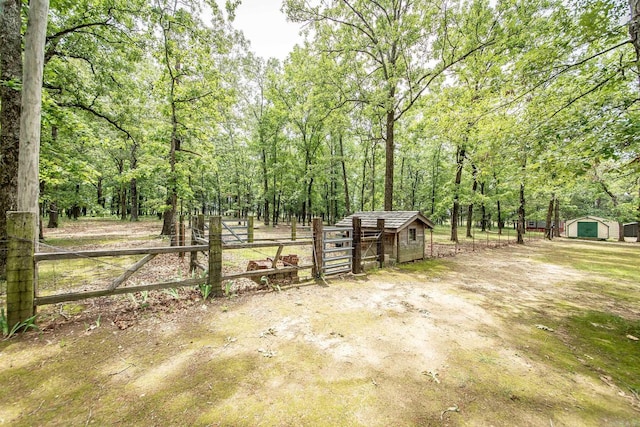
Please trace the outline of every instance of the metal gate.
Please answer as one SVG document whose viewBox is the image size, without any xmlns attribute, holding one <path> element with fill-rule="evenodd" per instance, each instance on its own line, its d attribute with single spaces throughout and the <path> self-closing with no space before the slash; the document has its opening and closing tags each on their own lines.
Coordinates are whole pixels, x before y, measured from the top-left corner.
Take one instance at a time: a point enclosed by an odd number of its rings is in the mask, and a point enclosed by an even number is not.
<svg viewBox="0 0 640 427">
<path fill-rule="evenodd" d="M 322 264 L 322 270 L 323 274 L 328 275 L 350 272 L 352 271 L 353 229 L 348 227 L 323 227 Z"/>
<path fill-rule="evenodd" d="M 246 243 L 248 240 L 248 225 L 246 220 L 240 220 L 236 221 L 222 221 L 223 230 L 222 235 L 222 239 L 224 243 Z"/>
</svg>

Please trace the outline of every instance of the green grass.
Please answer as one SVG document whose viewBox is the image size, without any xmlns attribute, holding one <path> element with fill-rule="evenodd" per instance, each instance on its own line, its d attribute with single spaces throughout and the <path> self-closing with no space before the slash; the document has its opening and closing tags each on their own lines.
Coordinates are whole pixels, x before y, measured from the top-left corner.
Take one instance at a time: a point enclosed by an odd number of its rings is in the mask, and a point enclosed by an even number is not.
<svg viewBox="0 0 640 427">
<path fill-rule="evenodd" d="M 631 391 L 636 394 L 640 394 L 640 342 L 627 338 L 628 335 L 640 338 L 640 320 L 629 320 L 613 314 L 594 311 L 588 311 L 566 318 L 563 328 L 566 332 L 565 339 L 576 355 L 584 355 L 585 363 L 596 371 L 611 376 L 614 382 L 625 392 Z"/>
<path fill-rule="evenodd" d="M 607 244 L 596 242 L 563 241 L 554 243 L 553 249 L 537 256 L 538 260 L 547 263 L 569 266 L 577 269 L 606 276 L 612 279 L 638 281 L 638 260 L 640 260 L 640 245 L 628 244 Z"/>
</svg>

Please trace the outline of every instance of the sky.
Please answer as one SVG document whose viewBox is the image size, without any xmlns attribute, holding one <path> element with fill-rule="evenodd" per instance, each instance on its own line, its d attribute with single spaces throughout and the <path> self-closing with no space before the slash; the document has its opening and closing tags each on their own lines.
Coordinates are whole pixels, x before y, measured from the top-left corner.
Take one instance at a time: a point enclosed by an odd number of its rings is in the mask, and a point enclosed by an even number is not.
<svg viewBox="0 0 640 427">
<path fill-rule="evenodd" d="M 251 50 L 258 55 L 266 59 L 273 57 L 284 60 L 295 44 L 301 42 L 303 38 L 298 35 L 301 25 L 287 22 L 286 17 L 280 10 L 283 0 L 243 0 L 236 12 L 236 18 L 232 25 L 236 28 L 242 30 L 245 36 L 251 43 Z"/>
</svg>

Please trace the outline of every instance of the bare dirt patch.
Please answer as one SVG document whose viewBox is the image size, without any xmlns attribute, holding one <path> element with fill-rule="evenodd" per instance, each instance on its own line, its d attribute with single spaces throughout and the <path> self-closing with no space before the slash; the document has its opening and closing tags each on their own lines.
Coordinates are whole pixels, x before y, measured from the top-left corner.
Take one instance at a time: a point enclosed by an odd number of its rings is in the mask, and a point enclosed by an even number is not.
<svg viewBox="0 0 640 427">
<path fill-rule="evenodd" d="M 540 256 L 553 250 L 552 243 L 539 242 L 526 246 L 486 250 L 437 261 L 376 271 L 361 279 L 347 277 L 292 286 L 280 292 L 261 291 L 203 302 L 195 290 L 183 290 L 177 298 L 167 293 L 150 293 L 146 306 L 125 297 L 98 299 L 84 303 L 84 310 L 66 320 L 53 315 L 43 334 L 31 334 L 0 344 L 1 423 L 20 425 L 42 424 L 257 425 L 638 425 L 637 399 L 615 376 L 589 360 L 590 355 L 575 354 L 562 338 L 566 310 L 611 310 L 630 319 L 638 318 L 637 305 L 598 294 L 597 290 L 585 291 L 583 284 L 597 278 L 564 265 L 540 262 Z M 629 284 L 635 299 L 639 290 Z"/>
</svg>

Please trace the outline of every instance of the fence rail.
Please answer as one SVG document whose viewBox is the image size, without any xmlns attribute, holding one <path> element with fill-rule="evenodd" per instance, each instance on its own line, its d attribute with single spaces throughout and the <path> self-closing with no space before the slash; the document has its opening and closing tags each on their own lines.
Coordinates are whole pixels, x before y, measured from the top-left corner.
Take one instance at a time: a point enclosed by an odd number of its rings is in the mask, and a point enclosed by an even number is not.
<svg viewBox="0 0 640 427">
<path fill-rule="evenodd" d="M 233 243 L 225 240 L 225 231 L 231 231 L 234 227 L 224 225 L 220 217 L 210 217 L 207 223 L 202 215 L 191 220 L 191 245 L 185 245 L 186 235 L 181 221 L 182 237 L 175 242 L 181 246 L 98 250 L 43 252 L 34 253 L 35 243 L 30 237 L 32 217 L 28 214 L 14 213 L 8 216 L 8 258 L 10 262 L 7 267 L 7 312 L 9 321 L 14 324 L 32 316 L 37 306 L 104 296 L 189 286 L 209 285 L 214 295 L 222 295 L 222 282 L 243 278 L 269 277 L 311 269 L 313 277 L 349 272 L 360 274 L 366 261 L 376 261 L 381 268 L 385 262 L 384 220 L 379 219 L 375 230 L 362 230 L 360 218 L 354 217 L 352 227 L 324 227 L 320 218 L 313 219 L 312 236 L 298 239 L 296 221 L 291 222 L 291 241 L 280 238 L 254 240 L 252 217 L 247 221 L 245 241 L 239 234 L 232 231 L 237 239 Z M 50 261 L 132 256 L 145 255 L 128 267 L 104 289 L 69 292 L 53 295 L 39 295 L 37 291 L 37 265 L 41 262 Z M 160 281 L 150 284 L 123 286 L 125 282 L 148 262 L 158 255 L 176 253 L 181 257 L 186 253 L 190 254 L 190 271 L 203 270 L 202 277 L 179 280 Z M 231 250 L 268 248 L 277 247 L 276 257 L 266 259 L 269 263 L 256 270 L 222 274 L 222 252 Z M 279 261 L 283 247 L 312 246 L 312 262 L 300 265 L 283 264 Z M 452 250 L 454 255 L 462 250 L 460 245 L 443 245 L 434 243 L 432 234 L 430 245 L 430 257 L 447 256 Z M 485 239 L 473 240 L 471 250 L 483 244 L 496 247 L 515 242 L 507 235 L 506 241 L 498 235 L 497 243 L 490 240 L 488 233 Z M 201 252 L 209 256 L 205 263 L 199 262 L 198 256 Z M 425 258 L 429 249 L 425 244 Z"/>
</svg>

